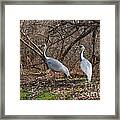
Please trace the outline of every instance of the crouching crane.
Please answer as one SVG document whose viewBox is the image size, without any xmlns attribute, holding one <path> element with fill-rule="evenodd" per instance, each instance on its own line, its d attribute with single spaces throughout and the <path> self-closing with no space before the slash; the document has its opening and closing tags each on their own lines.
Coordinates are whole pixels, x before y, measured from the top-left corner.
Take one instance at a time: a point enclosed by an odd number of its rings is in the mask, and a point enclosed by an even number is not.
<svg viewBox="0 0 120 120">
<path fill-rule="evenodd" d="M 49 68 L 50 69 L 57 72 L 61 72 L 65 74 L 64 75 L 66 78 L 70 76 L 70 74 L 68 68 L 59 61 L 58 60 L 51 57 L 47 57 L 46 55 L 46 51 L 47 47 L 45 43 L 44 45 L 44 53 L 45 61 L 47 64 Z"/>
<path fill-rule="evenodd" d="M 92 65 L 83 55 L 83 53 L 85 49 L 86 48 L 82 45 L 80 45 L 80 66 L 82 70 L 87 76 L 88 81 L 91 81 L 92 73 Z"/>
</svg>

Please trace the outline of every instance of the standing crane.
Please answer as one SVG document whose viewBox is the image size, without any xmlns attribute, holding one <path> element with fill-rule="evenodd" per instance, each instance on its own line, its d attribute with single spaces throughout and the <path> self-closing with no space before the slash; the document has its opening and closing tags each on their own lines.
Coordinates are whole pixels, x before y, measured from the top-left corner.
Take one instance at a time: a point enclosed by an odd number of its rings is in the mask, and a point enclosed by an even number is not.
<svg viewBox="0 0 120 120">
<path fill-rule="evenodd" d="M 64 75 L 66 78 L 70 76 L 70 74 L 68 68 L 59 61 L 58 60 L 51 57 L 47 57 L 46 55 L 46 51 L 47 47 L 45 43 L 44 45 L 44 53 L 45 61 L 47 64 L 49 68 L 50 69 L 57 72 L 61 72 L 65 74 Z"/>
<path fill-rule="evenodd" d="M 85 49 L 86 48 L 82 45 L 80 45 L 80 66 L 82 70 L 87 76 L 88 81 L 91 81 L 92 73 L 92 65 L 83 55 L 83 53 Z"/>
</svg>

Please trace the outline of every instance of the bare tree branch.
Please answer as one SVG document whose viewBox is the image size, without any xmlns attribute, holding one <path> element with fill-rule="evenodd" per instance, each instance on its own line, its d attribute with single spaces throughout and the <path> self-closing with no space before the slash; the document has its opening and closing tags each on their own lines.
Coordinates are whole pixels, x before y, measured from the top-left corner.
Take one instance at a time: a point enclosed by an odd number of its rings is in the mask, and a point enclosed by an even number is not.
<svg viewBox="0 0 120 120">
<path fill-rule="evenodd" d="M 74 44 L 75 44 L 80 40 L 92 32 L 95 28 L 96 27 L 90 27 L 90 29 L 86 32 L 85 32 L 81 35 L 68 46 L 67 49 L 66 48 L 62 55 L 61 60 L 63 61 L 65 56 L 67 55 L 67 54 Z"/>
<path fill-rule="evenodd" d="M 43 54 L 43 53 L 39 48 L 39 47 L 32 42 L 29 37 L 30 36 L 26 36 L 21 30 L 22 35 L 26 38 L 27 38 L 27 41 L 28 39 L 30 43 L 39 51 L 42 56 Z"/>
<path fill-rule="evenodd" d="M 51 45 L 48 45 L 47 49 L 58 42 L 62 41 L 62 39 L 65 39 L 69 37 L 74 34 L 74 33 L 78 31 L 77 28 L 76 30 L 69 34 L 65 37 L 56 41 L 55 42 L 50 44 Z"/>
<path fill-rule="evenodd" d="M 96 30 L 94 30 L 92 34 L 92 42 L 93 46 L 92 57 L 92 64 L 94 68 L 95 56 L 95 48 L 96 36 Z"/>
<path fill-rule="evenodd" d="M 28 47 L 40 56 L 42 59 L 42 60 L 46 61 L 45 60 L 44 56 L 40 54 L 40 53 L 27 43 L 21 38 L 19 39 Z"/>
</svg>

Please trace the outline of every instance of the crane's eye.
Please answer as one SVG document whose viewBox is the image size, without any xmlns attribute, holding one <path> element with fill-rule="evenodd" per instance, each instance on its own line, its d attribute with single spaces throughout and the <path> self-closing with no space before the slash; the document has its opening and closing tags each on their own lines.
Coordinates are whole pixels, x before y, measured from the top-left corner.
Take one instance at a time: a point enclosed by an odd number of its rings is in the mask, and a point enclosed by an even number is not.
<svg viewBox="0 0 120 120">
<path fill-rule="evenodd" d="M 81 48 L 84 46 L 80 45 L 80 49 Z"/>
<path fill-rule="evenodd" d="M 44 47 L 44 45 L 41 45 L 41 47 Z"/>
<path fill-rule="evenodd" d="M 46 45 L 47 44 L 43 44 L 42 46 L 41 44 L 41 47 L 45 47 Z"/>
</svg>

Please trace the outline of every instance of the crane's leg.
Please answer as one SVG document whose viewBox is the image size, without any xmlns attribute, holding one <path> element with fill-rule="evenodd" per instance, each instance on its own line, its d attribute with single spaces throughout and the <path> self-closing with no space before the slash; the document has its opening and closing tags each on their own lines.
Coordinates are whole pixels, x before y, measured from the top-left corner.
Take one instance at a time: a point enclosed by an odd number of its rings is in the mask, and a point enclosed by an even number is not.
<svg viewBox="0 0 120 120">
<path fill-rule="evenodd" d="M 83 81 L 87 81 L 87 75 L 83 72 L 82 71 L 81 78 L 79 78 Z"/>
<path fill-rule="evenodd" d="M 65 84 L 66 87 L 68 83 L 68 79 L 66 75 L 67 74 L 64 74 Z"/>
<path fill-rule="evenodd" d="M 83 81 L 88 82 L 87 75 L 83 75 L 85 76 L 85 80 Z"/>
<path fill-rule="evenodd" d="M 49 74 L 51 70 L 49 69 L 47 70 L 46 71 L 46 76 L 47 78 L 51 76 Z"/>
</svg>

